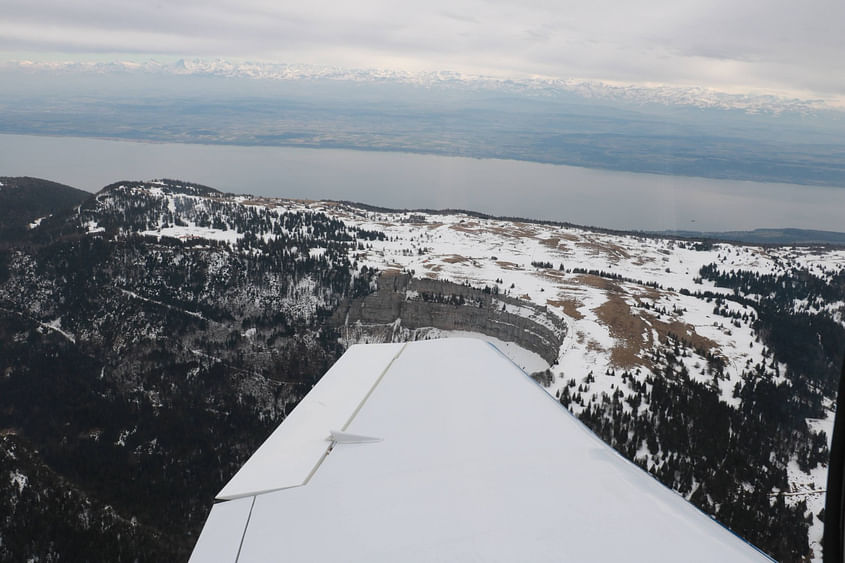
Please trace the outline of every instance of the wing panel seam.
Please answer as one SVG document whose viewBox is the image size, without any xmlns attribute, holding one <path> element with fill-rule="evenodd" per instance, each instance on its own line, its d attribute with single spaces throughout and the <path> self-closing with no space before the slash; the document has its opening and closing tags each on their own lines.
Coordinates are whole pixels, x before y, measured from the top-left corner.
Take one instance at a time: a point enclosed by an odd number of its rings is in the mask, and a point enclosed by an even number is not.
<svg viewBox="0 0 845 563">
<path fill-rule="evenodd" d="M 321 455 L 302 483 L 288 486 L 261 490 L 253 490 L 239 495 L 229 496 L 222 500 L 229 501 L 252 496 L 254 501 L 256 496 L 303 486 L 307 484 L 325 460 L 331 450 L 331 444 L 327 444 L 325 451 Z M 404 351 L 408 343 L 404 343 L 381 372 L 378 377 L 356 407 L 342 427 L 341 430 L 345 431 L 349 426 L 382 381 L 394 363 Z M 330 429 L 326 429 L 327 435 Z"/>
<path fill-rule="evenodd" d="M 238 563 L 243 545 L 253 510 L 255 503 L 257 497 L 253 496 L 252 501 L 250 508 L 244 527 L 236 556 L 234 563 Z"/>
<path fill-rule="evenodd" d="M 363 406 L 369 399 L 375 390 L 380 384 L 394 363 L 404 351 L 407 346 L 407 342 L 402 345 L 400 349 L 384 369 L 365 396 L 358 405 L 342 428 L 341 431 L 346 431 Z"/>
<path fill-rule="evenodd" d="M 404 342 L 402 346 L 382 371 L 365 396 L 359 403 L 342 428 L 343 431 L 347 430 L 349 426 L 368 400 L 375 390 L 380 384 L 394 363 L 404 351 L 408 344 Z M 316 472 L 328 456 L 332 447 L 327 447 L 325 451 L 306 478 L 300 486 L 307 485 Z"/>
</svg>

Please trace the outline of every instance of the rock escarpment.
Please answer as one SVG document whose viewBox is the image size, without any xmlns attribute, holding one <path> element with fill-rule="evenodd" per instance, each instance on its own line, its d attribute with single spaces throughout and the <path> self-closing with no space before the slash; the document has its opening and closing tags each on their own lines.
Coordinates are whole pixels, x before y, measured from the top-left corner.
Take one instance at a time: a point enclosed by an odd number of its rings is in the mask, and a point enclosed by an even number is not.
<svg viewBox="0 0 845 563">
<path fill-rule="evenodd" d="M 385 272 L 377 279 L 378 290 L 368 296 L 345 300 L 335 312 L 334 322 L 341 330 L 341 335 L 347 342 L 400 341 L 425 337 L 426 330 L 433 329 L 479 332 L 498 339 L 515 343 L 539 355 L 551 365 L 555 364 L 567 329 L 564 321 L 548 311 L 546 307 L 500 294 L 497 288 L 476 289 L 471 286 L 436 280 L 415 278 L 407 274 Z"/>
</svg>

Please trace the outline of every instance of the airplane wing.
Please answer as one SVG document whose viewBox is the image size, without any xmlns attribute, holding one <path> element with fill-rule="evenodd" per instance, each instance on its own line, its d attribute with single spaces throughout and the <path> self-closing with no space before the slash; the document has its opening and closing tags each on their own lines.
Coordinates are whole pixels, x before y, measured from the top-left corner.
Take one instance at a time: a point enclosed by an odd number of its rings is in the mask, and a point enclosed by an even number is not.
<svg viewBox="0 0 845 563">
<path fill-rule="evenodd" d="M 191 562 L 332 561 L 402 562 L 457 561 L 769 561 L 765 555 L 612 450 L 492 345 L 474 339 L 447 339 L 398 344 L 357 345 L 350 348 L 220 492 L 191 557 Z"/>
</svg>

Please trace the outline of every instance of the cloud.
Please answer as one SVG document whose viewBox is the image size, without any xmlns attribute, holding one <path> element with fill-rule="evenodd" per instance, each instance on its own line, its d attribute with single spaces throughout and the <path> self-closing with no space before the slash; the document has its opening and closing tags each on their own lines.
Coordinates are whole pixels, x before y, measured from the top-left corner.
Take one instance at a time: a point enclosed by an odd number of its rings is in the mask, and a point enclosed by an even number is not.
<svg viewBox="0 0 845 563">
<path fill-rule="evenodd" d="M 144 1 L 134 0 L 6 0 L 0 30 L 0 50 L 75 54 L 102 53 L 245 58 L 295 63 L 334 64 L 359 67 L 398 66 L 411 70 L 455 69 L 470 72 L 521 76 L 535 74 L 643 83 L 692 84 L 740 91 L 744 89 L 803 92 L 823 97 L 845 92 L 845 50 L 838 27 L 845 18 L 845 3 L 840 0 L 811 0 L 803 3 L 780 0 L 654 0 L 634 3 L 627 0 L 562 1 L 436 0 L 412 4 L 385 0 L 286 2 L 272 0 Z"/>
</svg>

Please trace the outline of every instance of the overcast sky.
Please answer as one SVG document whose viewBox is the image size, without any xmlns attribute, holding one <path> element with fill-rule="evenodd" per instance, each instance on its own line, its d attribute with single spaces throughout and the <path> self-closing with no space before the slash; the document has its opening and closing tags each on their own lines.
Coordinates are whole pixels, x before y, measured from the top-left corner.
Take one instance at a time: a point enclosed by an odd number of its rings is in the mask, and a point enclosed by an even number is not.
<svg viewBox="0 0 845 563">
<path fill-rule="evenodd" d="M 0 60 L 88 60 L 213 57 L 363 68 L 387 68 L 409 70 L 448 70 L 518 77 L 535 74 L 565 78 L 581 78 L 630 83 L 652 83 L 705 86 L 732 92 L 769 92 L 833 100 L 845 98 L 845 0 L 588 0 L 570 1 L 429 0 L 413 3 L 384 0 L 333 1 L 223 0 L 0 0 Z"/>
</svg>

